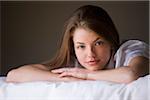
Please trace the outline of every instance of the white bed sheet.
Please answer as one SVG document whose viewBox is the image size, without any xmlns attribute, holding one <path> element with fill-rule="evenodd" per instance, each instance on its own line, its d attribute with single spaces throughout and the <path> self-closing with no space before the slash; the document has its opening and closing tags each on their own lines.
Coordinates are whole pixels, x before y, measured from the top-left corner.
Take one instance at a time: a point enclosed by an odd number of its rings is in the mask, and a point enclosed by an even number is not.
<svg viewBox="0 0 150 100">
<path fill-rule="evenodd" d="M 150 91 L 150 82 L 149 84 L 150 75 L 147 75 L 147 76 L 139 78 L 139 79 L 127 85 L 125 84 L 118 84 L 110 82 L 102 81 L 90 81 L 70 82 L 54 82 L 40 81 L 36 82 L 20 83 L 6 83 L 5 81 L 5 77 L 0 77 L 0 100 L 150 100 L 150 98 L 148 98 L 148 94 Z"/>
</svg>

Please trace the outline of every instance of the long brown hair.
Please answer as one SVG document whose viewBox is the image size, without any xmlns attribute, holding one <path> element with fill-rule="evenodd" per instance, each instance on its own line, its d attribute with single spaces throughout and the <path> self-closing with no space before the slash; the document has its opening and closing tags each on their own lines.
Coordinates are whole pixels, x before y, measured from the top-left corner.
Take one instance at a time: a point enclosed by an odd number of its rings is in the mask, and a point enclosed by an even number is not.
<svg viewBox="0 0 150 100">
<path fill-rule="evenodd" d="M 73 34 L 76 29 L 80 27 L 87 28 L 93 31 L 101 36 L 111 43 L 112 46 L 114 51 L 115 51 L 118 49 L 119 45 L 119 36 L 117 31 L 113 22 L 105 10 L 97 6 L 91 5 L 87 5 L 83 6 L 74 11 L 73 15 L 71 16 L 65 24 L 64 29 L 63 35 L 64 33 L 64 35 L 62 39 L 62 43 L 60 47 L 60 48 L 55 56 L 47 65 L 53 67 L 51 68 L 56 68 L 65 66 L 69 66 L 72 62 L 75 57 L 74 46 L 72 38 L 73 38 Z"/>
</svg>

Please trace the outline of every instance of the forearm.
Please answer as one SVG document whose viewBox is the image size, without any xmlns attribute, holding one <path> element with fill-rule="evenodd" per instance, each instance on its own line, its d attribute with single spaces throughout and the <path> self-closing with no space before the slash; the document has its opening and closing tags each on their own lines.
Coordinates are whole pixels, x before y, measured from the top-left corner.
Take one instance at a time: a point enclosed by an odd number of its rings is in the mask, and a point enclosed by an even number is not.
<svg viewBox="0 0 150 100">
<path fill-rule="evenodd" d="M 9 72 L 6 79 L 7 82 L 23 82 L 38 81 L 59 81 L 60 79 L 59 77 L 58 79 L 58 74 L 54 74 L 49 71 L 49 70 L 40 67 L 40 69 L 37 65 L 37 67 L 28 65 L 26 66 L 24 66 L 17 69 L 15 69 Z"/>
<path fill-rule="evenodd" d="M 136 77 L 135 77 L 134 73 L 130 68 L 126 67 L 119 67 L 121 68 L 106 70 L 96 71 L 88 73 L 87 78 L 88 79 L 97 80 L 101 80 L 114 82 L 119 83 L 129 83 L 138 78 Z"/>
</svg>

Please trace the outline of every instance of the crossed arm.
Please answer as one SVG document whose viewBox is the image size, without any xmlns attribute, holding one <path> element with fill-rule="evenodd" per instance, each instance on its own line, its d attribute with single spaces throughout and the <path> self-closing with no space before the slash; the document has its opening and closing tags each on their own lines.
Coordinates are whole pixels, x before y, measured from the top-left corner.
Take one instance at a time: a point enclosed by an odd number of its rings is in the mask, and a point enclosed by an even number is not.
<svg viewBox="0 0 150 100">
<path fill-rule="evenodd" d="M 115 69 L 102 70 L 96 71 L 90 71 L 86 69 L 80 68 L 62 68 L 49 71 L 44 65 L 37 64 L 35 65 L 27 65 L 13 70 L 8 73 L 7 77 L 7 81 L 10 82 L 20 82 L 39 81 L 71 81 L 90 80 L 99 80 L 110 81 L 120 83 L 129 83 L 135 80 L 141 76 L 143 76 L 147 74 L 149 74 L 149 61 L 148 59 L 144 57 L 139 56 L 134 58 L 130 61 L 129 66 L 120 67 Z"/>
<path fill-rule="evenodd" d="M 26 82 L 41 81 L 53 81 L 51 82 L 55 81 L 53 82 L 60 81 L 77 81 L 82 80 L 77 78 L 71 77 L 65 77 L 61 78 L 57 76 L 60 74 L 55 74 L 49 71 L 49 70 L 46 66 L 39 64 L 31 64 L 33 65 L 28 65 L 22 66 L 16 69 L 14 69 L 8 72 L 6 79 L 7 82 L 12 82 L 17 83 Z"/>
</svg>

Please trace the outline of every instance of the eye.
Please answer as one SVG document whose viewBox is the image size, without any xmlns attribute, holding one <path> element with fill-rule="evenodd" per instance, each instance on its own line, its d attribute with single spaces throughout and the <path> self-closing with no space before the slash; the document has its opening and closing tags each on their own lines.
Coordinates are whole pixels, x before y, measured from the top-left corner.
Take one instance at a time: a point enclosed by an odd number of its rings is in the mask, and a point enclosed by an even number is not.
<svg viewBox="0 0 150 100">
<path fill-rule="evenodd" d="M 105 43 L 102 41 L 97 41 L 95 44 L 96 46 L 103 45 Z"/>
<path fill-rule="evenodd" d="M 84 45 L 81 45 L 77 46 L 77 49 L 84 49 L 86 47 Z"/>
</svg>

